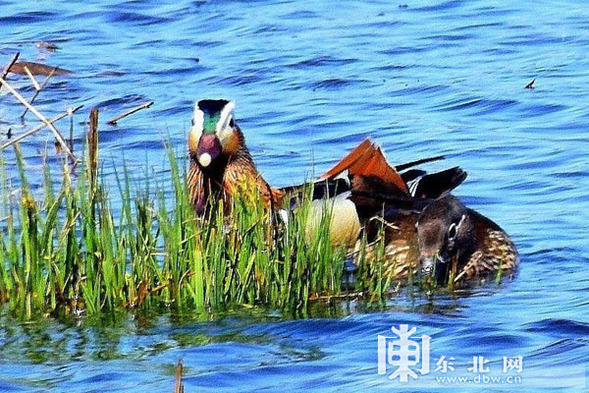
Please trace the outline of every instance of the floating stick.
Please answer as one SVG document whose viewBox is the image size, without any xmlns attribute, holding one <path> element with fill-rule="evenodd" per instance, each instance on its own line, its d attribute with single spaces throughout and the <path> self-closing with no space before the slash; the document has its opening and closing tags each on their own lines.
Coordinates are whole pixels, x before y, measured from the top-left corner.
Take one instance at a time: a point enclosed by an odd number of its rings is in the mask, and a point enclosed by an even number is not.
<svg viewBox="0 0 589 393">
<path fill-rule="evenodd" d="M 536 78 L 532 79 L 528 84 L 526 84 L 524 88 L 529 89 L 533 89 L 534 87 L 534 85 Z"/>
<path fill-rule="evenodd" d="M 37 63 L 25 61 L 20 61 L 11 66 L 9 72 L 23 75 L 27 74 L 25 68 L 28 68 L 30 72 L 34 75 L 47 75 L 55 69 L 54 73 L 59 76 L 62 75 L 72 74 L 73 72 L 69 70 L 53 66 Z"/>
<path fill-rule="evenodd" d="M 138 111 L 143 109 L 148 108 L 153 105 L 154 101 L 149 101 L 138 106 L 120 115 L 115 117 L 108 121 L 107 120 L 107 124 L 114 125 L 116 125 L 117 122 L 123 118 L 128 116 Z"/>
</svg>

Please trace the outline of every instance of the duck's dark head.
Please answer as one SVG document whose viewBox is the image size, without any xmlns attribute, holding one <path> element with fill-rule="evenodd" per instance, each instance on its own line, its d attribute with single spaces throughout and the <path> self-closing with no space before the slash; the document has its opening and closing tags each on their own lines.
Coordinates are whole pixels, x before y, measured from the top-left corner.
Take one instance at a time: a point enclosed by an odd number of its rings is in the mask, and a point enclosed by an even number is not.
<svg viewBox="0 0 589 393">
<path fill-rule="evenodd" d="M 432 202 L 422 211 L 416 225 L 420 257 L 421 273 L 428 275 L 434 275 L 438 281 L 446 281 L 450 271 L 453 259 L 458 256 L 459 251 L 467 250 L 472 236 L 472 226 L 468 217 L 468 210 L 455 196 L 447 195 Z"/>
<path fill-rule="evenodd" d="M 188 141 L 190 156 L 199 166 L 205 172 L 213 170 L 217 168 L 239 149 L 240 145 L 239 129 L 234 120 L 233 116 L 234 102 L 222 99 L 216 100 L 205 99 L 197 102 L 195 106 L 192 121 L 192 126 L 189 135 Z"/>
</svg>

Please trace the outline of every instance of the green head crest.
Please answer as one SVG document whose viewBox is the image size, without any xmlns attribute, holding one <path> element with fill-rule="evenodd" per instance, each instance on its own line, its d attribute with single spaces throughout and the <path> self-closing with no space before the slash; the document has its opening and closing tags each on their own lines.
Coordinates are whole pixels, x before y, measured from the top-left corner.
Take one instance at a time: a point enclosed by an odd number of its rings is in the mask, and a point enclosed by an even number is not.
<svg viewBox="0 0 589 393">
<path fill-rule="evenodd" d="M 205 99 L 198 102 L 197 105 L 198 110 L 202 113 L 202 134 L 216 134 L 224 124 L 227 116 L 233 110 L 233 103 L 227 100 L 222 99 L 216 100 Z"/>
</svg>

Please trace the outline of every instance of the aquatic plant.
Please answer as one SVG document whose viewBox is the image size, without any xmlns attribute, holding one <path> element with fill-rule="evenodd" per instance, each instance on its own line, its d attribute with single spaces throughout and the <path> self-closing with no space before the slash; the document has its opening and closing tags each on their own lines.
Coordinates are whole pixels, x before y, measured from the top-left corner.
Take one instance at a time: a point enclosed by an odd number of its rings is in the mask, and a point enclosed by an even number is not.
<svg viewBox="0 0 589 393">
<path fill-rule="evenodd" d="M 331 242 L 330 226 L 331 210 L 328 201 L 321 210 L 311 204 L 312 187 L 301 191 L 294 212 L 285 198 L 285 211 L 290 211 L 288 220 L 276 217 L 265 205 L 259 194 L 243 190 L 228 202 L 217 201 L 206 217 L 197 216 L 186 182 L 187 168 L 177 162 L 178 152 L 166 143 L 169 171 L 153 176 L 147 172 L 143 180 L 132 179 L 124 160 L 115 166 L 115 182 L 105 182 L 101 174 L 99 153 L 98 109 L 91 110 L 86 143 L 80 157 L 73 154 L 73 139 L 67 141 L 52 123 L 79 110 L 81 105 L 53 119 L 47 119 L 31 104 L 55 72 L 43 69 L 47 77 L 30 100 L 26 99 L 4 79 L 18 59 L 18 52 L 1 75 L 0 82 L 25 108 L 44 123 L 4 143 L 0 151 L 14 146 L 18 179 L 14 188 L 6 172 L 4 157 L 0 157 L 0 183 L 2 201 L 0 225 L 0 304 L 9 303 L 9 310 L 25 320 L 35 315 L 94 314 L 125 308 L 149 309 L 161 306 L 207 313 L 236 307 L 261 305 L 305 314 L 310 302 L 338 299 L 350 295 L 368 294 L 369 300 L 382 299 L 390 285 L 383 277 L 382 260 L 383 252 L 376 247 L 376 261 L 361 258 L 356 283 L 342 285 L 347 250 Z M 61 176 L 52 176 L 50 164 L 43 163 L 43 188 L 29 186 L 25 161 L 18 142 L 44 128 L 48 127 L 55 137 L 63 159 Z M 111 124 L 152 104 L 147 102 L 110 120 Z"/>
<path fill-rule="evenodd" d="M 310 192 L 303 192 L 302 200 L 287 222 L 278 221 L 256 196 L 244 192 L 232 202 L 230 217 L 220 202 L 204 220 L 196 216 L 185 182 L 186 168 L 178 164 L 176 152 L 166 143 L 170 172 L 155 178 L 155 187 L 146 180 L 132 181 L 123 162 L 117 172 L 115 192 L 102 182 L 99 163 L 98 112 L 92 110 L 82 170 L 74 174 L 65 160 L 60 185 L 56 188 L 49 165 L 45 165 L 42 197 L 36 200 L 27 180 L 23 157 L 17 143 L 15 149 L 19 173 L 20 191 L 16 194 L 7 180 L 2 162 L 2 205 L 4 221 L 0 237 L 0 300 L 10 303 L 10 308 L 21 317 L 28 318 L 35 314 L 84 313 L 92 314 L 123 307 L 129 308 L 157 306 L 190 307 L 203 312 L 238 305 L 262 305 L 291 310 L 305 310 L 311 300 L 341 295 L 346 250 L 331 245 L 329 233 L 329 209 L 325 209 L 318 228 L 310 234 L 306 229 L 310 206 Z M 383 292 L 384 282 L 377 284 L 360 282 L 355 286 L 374 294 Z M 367 278 L 379 283 L 378 267 L 372 267 Z M 115 201 L 122 203 L 119 218 L 112 213 Z"/>
</svg>

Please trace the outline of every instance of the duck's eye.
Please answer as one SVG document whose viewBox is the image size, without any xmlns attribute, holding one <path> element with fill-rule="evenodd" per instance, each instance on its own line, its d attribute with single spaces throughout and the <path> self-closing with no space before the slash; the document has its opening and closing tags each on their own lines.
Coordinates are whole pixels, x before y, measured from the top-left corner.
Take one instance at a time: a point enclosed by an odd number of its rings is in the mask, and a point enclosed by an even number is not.
<svg viewBox="0 0 589 393">
<path fill-rule="evenodd" d="M 235 123 L 233 117 L 231 117 L 229 123 L 229 125 L 232 129 L 235 125 Z"/>
<path fill-rule="evenodd" d="M 454 223 L 452 223 L 449 228 L 448 231 L 448 239 L 449 241 L 453 241 L 455 238 L 457 234 L 457 225 Z"/>
</svg>

